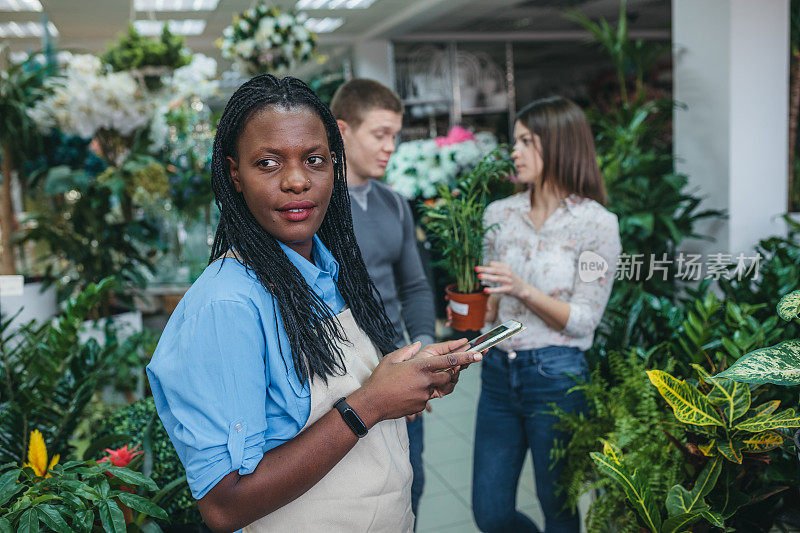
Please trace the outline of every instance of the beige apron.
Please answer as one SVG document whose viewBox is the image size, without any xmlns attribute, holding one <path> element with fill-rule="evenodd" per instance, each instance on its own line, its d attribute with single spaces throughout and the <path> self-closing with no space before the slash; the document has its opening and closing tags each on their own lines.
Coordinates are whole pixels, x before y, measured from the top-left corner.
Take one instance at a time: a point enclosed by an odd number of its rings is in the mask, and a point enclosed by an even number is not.
<svg viewBox="0 0 800 533">
<path fill-rule="evenodd" d="M 412 478 L 405 418 L 379 422 L 315 485 L 299 498 L 244 528 L 243 533 L 290 532 L 373 532 L 404 533 L 413 531 L 414 518 L 411 508 L 410 490 Z M 327 386 L 318 378 L 311 383 L 311 411 L 304 430 L 332 409 L 338 399 L 349 395 L 364 383 L 378 364 L 379 354 L 369 338 L 357 325 L 350 310 L 346 309 L 337 315 L 349 344 L 336 340 L 344 356 L 346 374 L 342 376 L 329 376 Z"/>
</svg>

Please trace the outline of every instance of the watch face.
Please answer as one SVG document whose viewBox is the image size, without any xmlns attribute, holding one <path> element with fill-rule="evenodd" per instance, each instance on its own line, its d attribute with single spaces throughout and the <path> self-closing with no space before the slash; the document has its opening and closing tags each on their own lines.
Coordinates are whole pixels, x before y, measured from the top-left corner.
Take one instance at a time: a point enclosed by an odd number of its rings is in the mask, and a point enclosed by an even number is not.
<svg viewBox="0 0 800 533">
<path fill-rule="evenodd" d="M 345 421 L 357 435 L 361 436 L 367 433 L 366 427 L 357 415 L 353 409 L 348 407 L 342 414 Z"/>
</svg>

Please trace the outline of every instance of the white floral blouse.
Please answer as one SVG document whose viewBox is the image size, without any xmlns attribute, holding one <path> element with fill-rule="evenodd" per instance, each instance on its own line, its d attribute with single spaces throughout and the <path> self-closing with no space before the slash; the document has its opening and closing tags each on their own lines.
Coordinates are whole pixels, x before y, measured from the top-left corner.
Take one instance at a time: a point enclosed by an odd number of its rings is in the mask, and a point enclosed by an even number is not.
<svg viewBox="0 0 800 533">
<path fill-rule="evenodd" d="M 621 247 L 617 216 L 593 200 L 572 195 L 565 199 L 538 231 L 528 216 L 530 209 L 530 192 L 525 191 L 492 203 L 487 207 L 484 217 L 485 227 L 490 227 L 484 240 L 484 265 L 494 260 L 508 264 L 521 279 L 552 297 L 570 304 L 570 313 L 566 327 L 561 331 L 554 330 L 517 298 L 501 294 L 495 326 L 511 319 L 519 320 L 528 328 L 504 342 L 500 347 L 506 351 L 542 348 L 549 345 L 572 346 L 585 350 L 591 347 L 595 330 L 601 319 L 610 295 Z"/>
</svg>

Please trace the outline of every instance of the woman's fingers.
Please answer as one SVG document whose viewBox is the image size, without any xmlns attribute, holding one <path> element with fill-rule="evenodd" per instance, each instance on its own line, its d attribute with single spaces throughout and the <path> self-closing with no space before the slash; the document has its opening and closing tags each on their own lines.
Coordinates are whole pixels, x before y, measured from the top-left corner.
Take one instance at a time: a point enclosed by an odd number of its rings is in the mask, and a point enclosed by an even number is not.
<svg viewBox="0 0 800 533">
<path fill-rule="evenodd" d="M 479 361 L 482 359 L 483 355 L 476 352 L 457 352 L 444 355 L 433 356 L 422 360 L 423 368 L 428 371 L 435 372 L 462 365 Z M 448 381 L 450 376 L 447 372 L 443 373 Z"/>
<path fill-rule="evenodd" d="M 418 352 L 415 357 L 428 357 L 442 355 L 453 352 L 459 351 L 459 349 L 465 347 L 467 340 L 466 338 L 462 338 L 428 345 Z"/>
<path fill-rule="evenodd" d="M 429 345 L 424 349 L 433 355 L 444 355 L 453 352 L 458 348 L 466 344 L 468 340 L 466 337 L 462 338 Z"/>
<path fill-rule="evenodd" d="M 488 294 L 506 294 L 511 292 L 512 287 L 507 285 L 496 287 L 490 287 L 484 288 L 484 292 Z"/>
<path fill-rule="evenodd" d="M 405 361 L 412 358 L 420 349 L 422 343 L 418 341 L 398 349 L 385 356 L 384 359 L 394 363 Z"/>
<path fill-rule="evenodd" d="M 502 263 L 492 261 L 487 265 L 482 265 L 475 268 L 476 272 L 481 273 L 511 273 L 512 271 L 509 265 Z"/>
<path fill-rule="evenodd" d="M 514 282 L 509 275 L 505 274 L 481 274 L 478 276 L 480 280 L 492 282 L 506 284 L 511 284 Z"/>
</svg>

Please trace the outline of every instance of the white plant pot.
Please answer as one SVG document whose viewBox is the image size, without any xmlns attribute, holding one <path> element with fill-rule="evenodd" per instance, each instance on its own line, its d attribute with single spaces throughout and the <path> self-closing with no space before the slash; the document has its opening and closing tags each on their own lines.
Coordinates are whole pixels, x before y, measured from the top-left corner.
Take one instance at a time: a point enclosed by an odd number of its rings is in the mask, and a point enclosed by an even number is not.
<svg viewBox="0 0 800 533">
<path fill-rule="evenodd" d="M 78 335 L 80 344 L 92 339 L 96 340 L 100 345 L 104 345 L 106 341 L 104 327 L 111 321 L 117 329 L 118 342 L 122 343 L 133 334 L 141 332 L 143 328 L 142 315 L 141 311 L 136 310 L 93 321 L 84 321 Z M 105 402 L 112 405 L 122 405 L 134 400 L 141 399 L 144 395 L 143 373 L 136 377 L 131 377 L 137 381 L 131 397 L 127 397 L 109 385 L 102 390 L 102 397 Z"/>
<path fill-rule="evenodd" d="M 119 342 L 123 342 L 130 336 L 143 330 L 142 313 L 138 310 L 119 314 L 106 318 L 102 318 L 95 321 L 84 321 L 79 334 L 79 341 L 83 343 L 87 342 L 90 338 L 95 340 L 102 345 L 106 342 L 104 328 L 109 322 L 113 322 L 117 329 L 117 333 Z"/>
<path fill-rule="evenodd" d="M 53 318 L 58 312 L 55 285 L 43 290 L 41 281 L 24 284 L 22 295 L 9 296 L 9 295 L 0 296 L 0 311 L 5 319 L 20 313 L 11 324 L 7 333 L 15 331 L 24 324 L 34 319 L 40 325 Z"/>
</svg>

